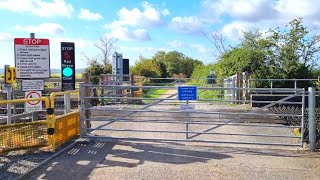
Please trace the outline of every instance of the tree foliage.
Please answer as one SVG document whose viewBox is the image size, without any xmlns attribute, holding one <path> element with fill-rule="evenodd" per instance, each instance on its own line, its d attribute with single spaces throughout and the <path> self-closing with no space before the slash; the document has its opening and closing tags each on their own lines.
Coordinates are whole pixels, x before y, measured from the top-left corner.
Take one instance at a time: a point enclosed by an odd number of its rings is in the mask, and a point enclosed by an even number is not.
<svg viewBox="0 0 320 180">
<path fill-rule="evenodd" d="M 161 73 L 159 67 L 152 60 L 141 57 L 140 58 L 135 64 L 135 66 L 131 67 L 131 73 L 136 74 L 134 75 L 149 77 L 153 78 L 157 78 L 161 77 Z"/>
<path fill-rule="evenodd" d="M 314 70 L 316 66 L 316 63 L 319 59 L 320 46 L 319 43 L 319 36 L 311 34 L 303 24 L 302 18 L 292 20 L 285 28 L 279 28 L 271 29 L 264 35 L 258 30 L 254 30 L 244 33 L 241 43 L 223 54 L 217 63 L 216 70 L 218 77 L 228 77 L 238 72 L 247 71 L 252 78 L 268 79 L 283 78 L 287 79 L 300 78 L 314 78 Z M 282 87 L 286 86 L 285 82 L 280 82 L 274 86 Z M 263 86 L 261 83 L 259 86 Z"/>
<path fill-rule="evenodd" d="M 108 64 L 105 66 L 100 62 L 98 60 L 94 59 L 95 60 L 92 60 L 87 63 L 88 65 L 87 69 L 86 67 L 85 73 L 89 73 L 92 78 L 91 77 L 91 82 L 95 84 L 98 84 L 100 80 L 100 74 L 107 74 L 112 72 L 112 68 L 111 64 Z"/>
<path fill-rule="evenodd" d="M 140 57 L 139 61 L 136 62 L 135 66 L 132 67 L 131 71 L 133 74 L 146 76 L 149 77 L 160 77 L 164 78 L 171 77 L 190 77 L 196 65 L 202 64 L 202 62 L 198 60 L 195 60 L 189 57 L 188 57 L 181 53 L 176 51 L 165 52 L 163 51 L 158 51 L 152 58 L 148 59 L 147 59 Z"/>
</svg>

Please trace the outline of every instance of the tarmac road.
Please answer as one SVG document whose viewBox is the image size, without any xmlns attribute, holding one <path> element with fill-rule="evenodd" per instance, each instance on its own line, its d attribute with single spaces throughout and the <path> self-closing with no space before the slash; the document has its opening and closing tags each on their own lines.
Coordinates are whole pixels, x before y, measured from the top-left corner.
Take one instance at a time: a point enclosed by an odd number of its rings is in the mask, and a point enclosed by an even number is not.
<svg viewBox="0 0 320 180">
<path fill-rule="evenodd" d="M 67 151 L 32 173 L 23 179 L 57 179 L 61 180 L 82 179 L 110 179 L 114 180 L 121 179 L 205 179 L 308 179 L 319 179 L 320 175 L 320 168 L 319 153 L 315 153 L 311 154 L 305 151 L 300 151 L 296 150 L 290 151 L 286 150 L 256 149 L 239 147 L 191 145 L 176 143 L 158 143 L 136 142 L 97 142 L 91 141 L 77 144 L 75 147 Z"/>
</svg>

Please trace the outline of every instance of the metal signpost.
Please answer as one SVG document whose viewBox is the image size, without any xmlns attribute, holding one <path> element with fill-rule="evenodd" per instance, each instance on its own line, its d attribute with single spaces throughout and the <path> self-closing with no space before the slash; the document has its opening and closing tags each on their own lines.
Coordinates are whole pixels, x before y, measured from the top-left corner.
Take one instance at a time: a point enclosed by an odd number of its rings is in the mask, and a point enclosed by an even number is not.
<svg viewBox="0 0 320 180">
<path fill-rule="evenodd" d="M 75 46 L 73 42 L 61 42 L 61 80 L 62 84 L 61 89 L 63 91 L 71 90 L 75 90 Z"/>
<path fill-rule="evenodd" d="M 189 129 L 189 122 L 188 124 L 189 118 L 189 112 L 194 110 L 195 109 L 195 105 L 193 104 L 189 104 L 189 100 L 197 100 L 197 87 L 195 86 L 182 86 L 178 87 L 178 100 L 183 101 L 187 101 L 186 104 L 181 104 L 180 107 L 180 111 L 186 111 L 186 116 L 187 114 L 186 121 L 186 139 L 189 139 L 188 133 Z"/>
</svg>

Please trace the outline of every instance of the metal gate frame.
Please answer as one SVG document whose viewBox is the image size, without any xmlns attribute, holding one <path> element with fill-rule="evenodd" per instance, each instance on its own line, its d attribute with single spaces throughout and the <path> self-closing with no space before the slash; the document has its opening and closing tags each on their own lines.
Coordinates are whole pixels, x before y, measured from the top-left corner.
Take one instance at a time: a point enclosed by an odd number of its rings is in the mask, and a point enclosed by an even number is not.
<svg viewBox="0 0 320 180">
<path fill-rule="evenodd" d="M 238 126 L 269 127 L 279 127 L 274 125 L 253 125 L 243 123 L 231 122 L 233 121 L 247 115 L 252 115 L 259 116 L 260 114 L 253 110 L 253 111 L 245 113 L 221 112 L 213 112 L 195 111 L 186 113 L 181 111 L 172 111 L 150 110 L 146 108 L 143 108 L 135 110 L 123 110 L 117 109 L 109 110 L 105 108 L 90 107 L 89 100 L 102 98 L 101 97 L 94 97 L 89 94 L 87 89 L 94 88 L 128 89 L 136 89 L 140 88 L 147 89 L 155 89 L 160 87 L 158 86 L 138 86 L 126 85 L 128 86 L 120 85 L 104 85 L 82 84 L 80 86 L 81 110 L 80 109 L 81 117 L 81 137 L 86 138 L 102 138 L 112 140 L 116 140 L 159 141 L 170 141 L 197 142 L 220 143 L 247 144 L 260 145 L 294 146 L 303 146 L 305 119 L 305 89 L 277 88 L 235 88 L 213 87 L 198 87 L 198 89 L 206 91 L 211 90 L 224 91 L 222 90 L 241 91 L 261 91 L 277 93 L 277 92 L 288 93 L 294 93 L 280 100 L 274 101 L 260 101 L 244 100 L 212 99 L 197 99 L 202 102 L 220 101 L 234 103 L 270 103 L 262 108 L 267 108 L 277 104 L 296 104 L 301 105 L 301 114 L 273 114 L 275 113 L 262 114 L 265 116 L 271 116 L 294 117 L 301 119 L 300 126 L 285 126 L 280 128 L 301 128 L 301 136 L 288 136 L 274 135 L 252 134 L 223 133 L 199 132 L 189 131 L 189 125 L 194 124 L 199 124 L 223 126 L 225 125 Z M 113 122 L 139 122 L 132 120 L 125 120 L 124 118 L 135 113 L 147 113 L 145 112 L 158 113 L 168 113 L 187 114 L 188 117 L 184 123 L 180 123 L 186 125 L 186 131 L 180 131 L 138 130 L 122 129 L 102 128 Z M 189 138 L 189 134 L 204 134 L 219 135 L 242 136 L 251 136 L 277 138 L 291 138 L 300 139 L 302 143 L 296 144 L 270 143 L 262 142 L 247 142 L 227 141 L 205 140 L 194 140 Z M 108 131 L 151 133 L 169 133 L 186 134 L 186 139 L 174 139 L 152 138 L 139 138 L 117 137 L 99 136 L 90 134 L 90 132 L 99 130 Z M 189 121 L 190 114 L 223 115 L 237 115 L 239 116 L 231 121 L 222 123 L 196 122 Z M 95 119 L 88 116 L 91 111 L 101 111 L 126 112 L 125 116 L 109 119 Z M 146 98 L 124 97 L 108 96 L 110 97 L 102 97 L 106 99 L 110 98 L 121 100 L 153 100 L 157 102 L 146 106 L 149 107 L 159 102 L 175 100 L 175 104 L 180 102 L 171 98 L 174 96 L 163 98 Z M 97 128 L 93 128 L 89 125 L 91 121 L 106 121 L 105 124 Z M 302 96 L 302 102 L 288 102 L 287 100 L 297 96 Z M 177 87 L 169 86 L 161 86 L 162 89 L 177 89 Z M 157 122 L 160 123 L 178 123 L 171 121 L 166 122 Z"/>
</svg>

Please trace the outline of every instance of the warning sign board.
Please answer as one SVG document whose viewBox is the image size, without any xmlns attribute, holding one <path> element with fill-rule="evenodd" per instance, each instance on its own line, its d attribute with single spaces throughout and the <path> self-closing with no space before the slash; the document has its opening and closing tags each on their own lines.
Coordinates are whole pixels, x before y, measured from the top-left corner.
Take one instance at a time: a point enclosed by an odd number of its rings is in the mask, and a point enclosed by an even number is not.
<svg viewBox="0 0 320 180">
<path fill-rule="evenodd" d="M 25 109 L 27 113 L 30 112 L 37 111 L 41 111 L 42 109 L 42 101 L 30 101 L 25 103 Z M 42 96 L 41 91 L 28 91 L 30 92 L 25 92 L 25 97 L 26 99 L 37 98 L 41 98 Z"/>
<path fill-rule="evenodd" d="M 43 91 L 44 89 L 44 80 L 22 80 L 22 91 Z"/>
<path fill-rule="evenodd" d="M 14 41 L 15 60 L 16 74 L 16 78 L 18 79 L 49 78 L 50 76 L 50 58 L 49 43 L 49 39 L 43 39 L 23 38 L 15 38 Z"/>
</svg>

